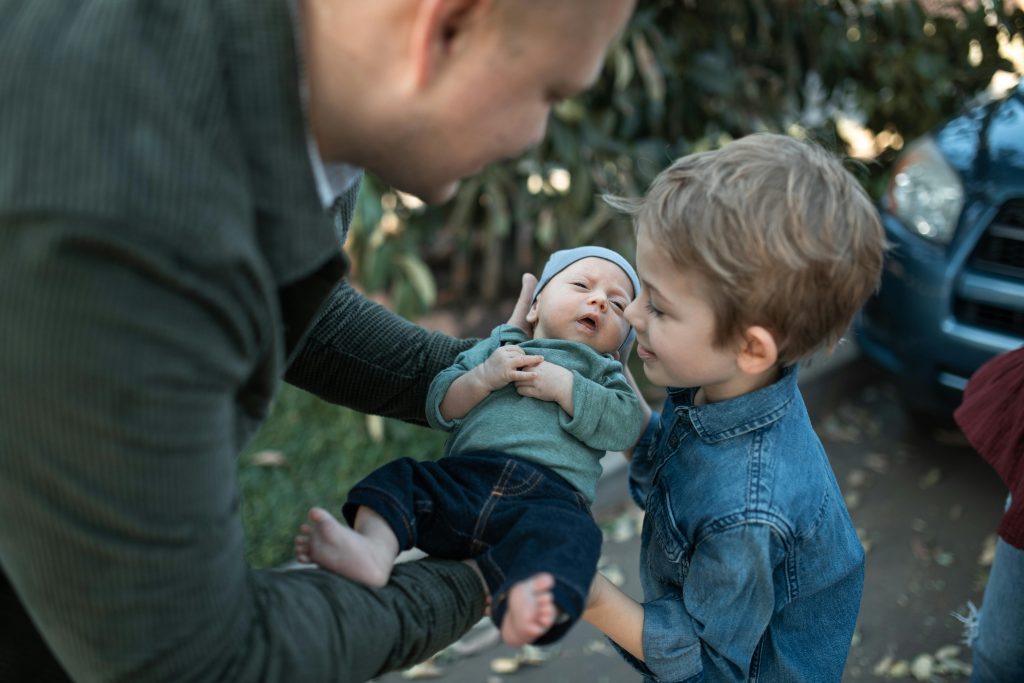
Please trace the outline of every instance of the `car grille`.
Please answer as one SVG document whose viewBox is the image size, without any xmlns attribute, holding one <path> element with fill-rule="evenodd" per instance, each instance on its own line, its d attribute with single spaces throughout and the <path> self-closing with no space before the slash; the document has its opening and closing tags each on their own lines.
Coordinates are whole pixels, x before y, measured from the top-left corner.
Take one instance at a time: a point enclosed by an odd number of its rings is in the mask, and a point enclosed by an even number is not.
<svg viewBox="0 0 1024 683">
<path fill-rule="evenodd" d="M 1024 200 L 1017 199 L 1004 204 L 971 255 L 967 266 L 973 270 L 1024 282 Z M 954 313 L 960 320 L 979 327 L 1024 336 L 1024 310 L 1016 309 L 957 297 L 954 303 Z"/>
<path fill-rule="evenodd" d="M 974 269 L 1012 277 L 1016 279 L 1024 280 L 1024 200 L 1016 200 L 1005 203 L 972 254 L 969 264 Z"/>
</svg>

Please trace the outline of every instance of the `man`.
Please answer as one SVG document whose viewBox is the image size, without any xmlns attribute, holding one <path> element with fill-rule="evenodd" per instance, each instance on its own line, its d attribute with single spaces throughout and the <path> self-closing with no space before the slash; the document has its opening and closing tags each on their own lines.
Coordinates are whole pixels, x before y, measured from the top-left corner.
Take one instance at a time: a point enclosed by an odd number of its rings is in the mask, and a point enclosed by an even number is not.
<svg viewBox="0 0 1024 683">
<path fill-rule="evenodd" d="M 0 680 L 359 681 L 427 657 L 480 618 L 485 596 L 478 576 L 467 565 L 431 560 L 404 565 L 385 589 L 370 590 L 323 571 L 255 572 L 245 565 L 234 458 L 260 423 L 281 377 L 332 401 L 367 411 L 421 422 L 428 381 L 468 344 L 414 327 L 358 296 L 344 282 L 337 230 L 347 229 L 362 167 L 431 202 L 449 198 L 460 179 L 541 139 L 551 104 L 588 86 L 598 74 L 606 47 L 632 10 L 633 0 L 330 0 L 110 1 L 0 0 L 0 272 L 0 626 Z"/>
</svg>

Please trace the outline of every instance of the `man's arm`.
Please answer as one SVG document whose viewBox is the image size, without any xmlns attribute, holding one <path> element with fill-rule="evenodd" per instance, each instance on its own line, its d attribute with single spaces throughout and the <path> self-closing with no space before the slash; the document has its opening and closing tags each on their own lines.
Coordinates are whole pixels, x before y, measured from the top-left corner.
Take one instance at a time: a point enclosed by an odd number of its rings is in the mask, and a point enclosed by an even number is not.
<svg viewBox="0 0 1024 683">
<path fill-rule="evenodd" d="M 0 555 L 7 580 L 54 654 L 75 680 L 312 681 L 363 680 L 428 657 L 478 621 L 485 601 L 478 576 L 463 563 L 431 561 L 397 569 L 393 583 L 373 591 L 325 571 L 253 571 L 245 562 L 236 462 L 243 425 L 251 420 L 236 400 L 254 376 L 272 373 L 270 308 L 242 272 L 187 272 L 175 256 L 138 250 L 109 238 L 109 226 L 42 222 L 23 224 L 8 220 L 0 234 L 0 369 L 5 385 L 0 405 Z"/>
<path fill-rule="evenodd" d="M 336 288 L 324 305 L 305 341 L 284 375 L 287 381 L 328 401 L 364 412 L 396 418 L 423 425 L 427 424 L 424 412 L 429 385 L 434 377 L 477 341 L 456 339 L 442 333 L 425 330 L 364 297 L 344 280 Z M 536 279 L 531 275 L 524 275 L 520 296 L 507 323 L 529 332 L 526 316 Z"/>
<path fill-rule="evenodd" d="M 324 305 L 305 341 L 284 375 L 287 381 L 328 401 L 363 412 L 401 419 L 425 426 L 424 406 L 430 381 L 438 372 L 452 364 L 458 354 L 472 346 L 476 339 L 460 340 L 439 332 L 425 330 L 366 298 L 344 280 L 336 288 Z"/>
</svg>

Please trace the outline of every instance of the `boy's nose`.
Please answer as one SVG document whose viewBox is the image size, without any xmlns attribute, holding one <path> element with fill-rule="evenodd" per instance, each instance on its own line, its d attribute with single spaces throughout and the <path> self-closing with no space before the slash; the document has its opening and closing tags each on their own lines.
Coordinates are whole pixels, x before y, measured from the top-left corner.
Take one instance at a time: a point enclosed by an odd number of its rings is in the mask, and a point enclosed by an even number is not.
<svg viewBox="0 0 1024 683">
<path fill-rule="evenodd" d="M 634 329 L 640 329 L 643 323 L 643 316 L 639 314 L 641 309 L 638 306 L 640 301 L 639 297 L 637 297 L 627 305 L 623 313 L 623 316 Z"/>
<path fill-rule="evenodd" d="M 602 311 L 606 310 L 607 304 L 607 297 L 603 293 L 596 291 L 592 291 L 590 298 L 590 303 L 594 304 Z"/>
</svg>

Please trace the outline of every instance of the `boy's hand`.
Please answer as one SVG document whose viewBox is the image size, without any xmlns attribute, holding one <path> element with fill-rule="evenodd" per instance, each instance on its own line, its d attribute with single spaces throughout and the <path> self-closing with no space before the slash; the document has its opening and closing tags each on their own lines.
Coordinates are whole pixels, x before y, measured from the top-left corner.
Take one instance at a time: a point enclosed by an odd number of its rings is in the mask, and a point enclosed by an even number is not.
<svg viewBox="0 0 1024 683">
<path fill-rule="evenodd" d="M 515 381 L 516 389 L 520 395 L 558 403 L 569 416 L 573 416 L 573 404 L 572 395 L 574 378 L 572 372 L 561 366 L 548 362 L 543 362 L 535 367 L 531 377 Z"/>
<path fill-rule="evenodd" d="M 477 366 L 473 371 L 478 372 L 479 381 L 490 391 L 495 391 L 505 386 L 511 382 L 526 381 L 533 379 L 536 373 L 529 371 L 529 368 L 535 368 L 542 364 L 544 360 L 542 356 L 534 355 L 528 355 L 519 347 L 515 345 L 505 345 L 495 350 L 484 363 Z"/>
</svg>

